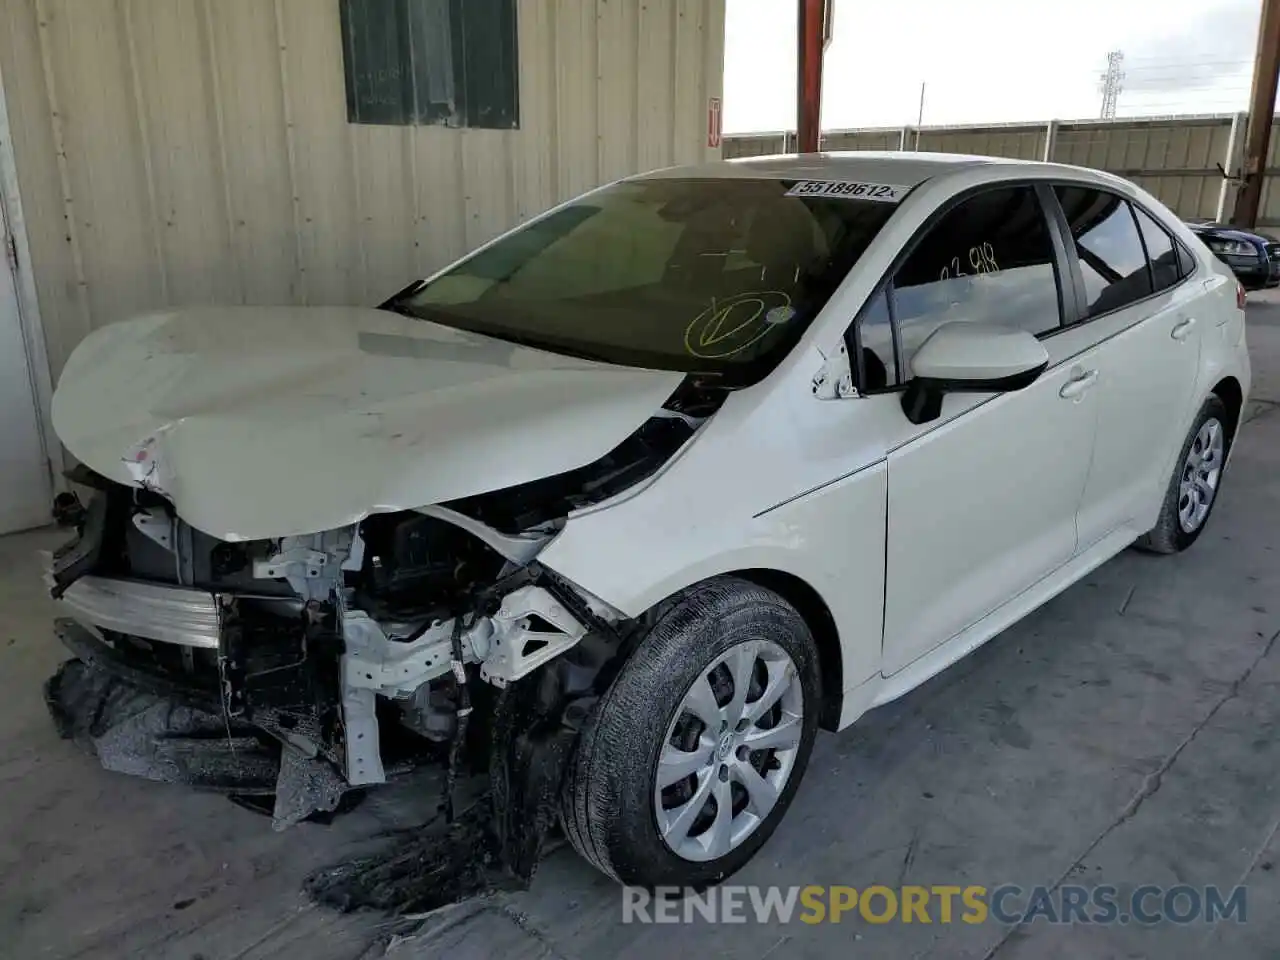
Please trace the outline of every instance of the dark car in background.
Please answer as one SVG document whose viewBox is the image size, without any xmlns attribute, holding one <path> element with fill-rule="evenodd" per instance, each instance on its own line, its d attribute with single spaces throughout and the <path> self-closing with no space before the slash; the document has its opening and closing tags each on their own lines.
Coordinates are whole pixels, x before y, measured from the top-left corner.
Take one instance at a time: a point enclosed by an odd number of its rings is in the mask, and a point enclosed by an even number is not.
<svg viewBox="0 0 1280 960">
<path fill-rule="evenodd" d="M 1232 270 L 1239 281 L 1249 290 L 1268 288 L 1280 285 L 1280 242 L 1273 237 L 1247 230 L 1213 222 L 1188 222 L 1188 227 L 1195 232 L 1211 251 Z"/>
</svg>

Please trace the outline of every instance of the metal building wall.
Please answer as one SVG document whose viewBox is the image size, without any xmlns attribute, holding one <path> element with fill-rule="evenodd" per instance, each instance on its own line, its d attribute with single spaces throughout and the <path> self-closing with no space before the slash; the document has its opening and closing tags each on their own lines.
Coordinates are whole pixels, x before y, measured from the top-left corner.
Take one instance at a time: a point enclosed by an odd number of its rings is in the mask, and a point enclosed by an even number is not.
<svg viewBox="0 0 1280 960">
<path fill-rule="evenodd" d="M 94 327 L 147 310 L 190 303 L 371 303 L 562 199 L 626 173 L 720 156 L 708 143 L 708 103 L 721 95 L 725 0 L 519 0 L 520 128 L 512 131 L 357 125 L 347 123 L 338 0 L 0 0 L 0 62 L 49 363 L 55 379 L 72 347 Z"/>
<path fill-rule="evenodd" d="M 954 127 L 921 128 L 918 132 L 918 149 L 924 151 L 1008 157 L 1018 159 L 1039 160 L 1043 158 L 1046 125 L 1005 125 L 970 128 Z"/>
<path fill-rule="evenodd" d="M 1259 226 L 1274 232 L 1280 232 L 1280 118 L 1273 126 L 1268 149 L 1268 157 L 1259 212 Z M 1241 162 L 1243 158 L 1243 143 L 1247 115 L 1241 115 L 1238 140 L 1236 147 Z M 1230 189 L 1230 205 L 1228 211 L 1234 206 L 1235 188 Z"/>
<path fill-rule="evenodd" d="M 1192 117 L 1184 118 L 1062 124 L 1059 128 L 1052 159 L 1059 162 L 1106 170 L 1131 180 L 1150 192 L 1182 217 L 1214 218 L 1217 214 L 1222 178 L 1214 164 L 1223 164 L 1228 170 L 1227 151 L 1231 127 L 1231 117 Z"/>
<path fill-rule="evenodd" d="M 745 158 L 759 156 L 770 156 L 795 151 L 796 136 L 794 132 L 758 133 L 745 135 L 725 136 L 723 146 L 723 156 L 727 159 Z"/>
<path fill-rule="evenodd" d="M 867 131 L 832 131 L 825 134 L 822 139 L 822 145 L 825 149 L 833 151 L 884 150 L 898 150 L 902 145 L 901 130 L 869 130 Z"/>
</svg>

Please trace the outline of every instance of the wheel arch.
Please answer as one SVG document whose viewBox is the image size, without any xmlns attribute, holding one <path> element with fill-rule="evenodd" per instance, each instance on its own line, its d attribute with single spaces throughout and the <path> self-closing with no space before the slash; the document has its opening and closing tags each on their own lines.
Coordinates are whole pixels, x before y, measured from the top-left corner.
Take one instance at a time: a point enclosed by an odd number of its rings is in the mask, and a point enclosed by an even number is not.
<svg viewBox="0 0 1280 960">
<path fill-rule="evenodd" d="M 1243 411 L 1243 388 L 1239 381 L 1233 376 L 1225 376 L 1212 388 L 1211 393 L 1219 397 L 1226 407 L 1231 418 L 1230 429 L 1230 435 L 1234 437 L 1238 429 Z"/>
<path fill-rule="evenodd" d="M 834 731 L 838 729 L 843 696 L 843 656 L 837 624 L 826 602 L 818 591 L 801 577 L 780 570 L 767 568 L 749 568 L 727 572 L 725 576 L 737 577 L 773 591 L 793 606 L 804 620 L 814 638 L 818 653 L 822 685 L 822 705 L 819 723 L 822 730 Z"/>
</svg>

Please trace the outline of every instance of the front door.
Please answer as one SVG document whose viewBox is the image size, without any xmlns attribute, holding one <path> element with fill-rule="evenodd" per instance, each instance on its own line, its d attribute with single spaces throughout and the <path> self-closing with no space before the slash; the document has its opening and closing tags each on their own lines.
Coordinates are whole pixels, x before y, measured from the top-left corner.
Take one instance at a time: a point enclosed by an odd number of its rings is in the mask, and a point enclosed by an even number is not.
<svg viewBox="0 0 1280 960">
<path fill-rule="evenodd" d="M 968 627 L 1069 560 L 1076 549 L 1076 511 L 1085 484 L 1096 425 L 1094 354 L 1067 344 L 1062 336 L 1057 255 L 1040 200 L 1032 187 L 997 188 L 965 201 L 945 216 L 918 243 L 896 274 L 891 289 L 902 354 L 899 369 L 909 371 L 912 351 L 943 321 L 973 320 L 1019 327 L 1043 338 L 1051 365 L 1033 385 L 1000 395 L 949 394 L 939 419 L 916 427 L 902 415 L 888 444 L 888 505 L 883 673 L 892 674 Z M 897 403 L 897 395 L 871 398 L 877 403 Z"/>
<path fill-rule="evenodd" d="M 41 525 L 49 521 L 52 494 L 48 469 L 41 438 L 33 381 L 28 364 L 28 356 L 19 315 L 16 279 L 7 224 L 3 221 L 3 208 L 0 204 L 0 534 Z"/>
</svg>

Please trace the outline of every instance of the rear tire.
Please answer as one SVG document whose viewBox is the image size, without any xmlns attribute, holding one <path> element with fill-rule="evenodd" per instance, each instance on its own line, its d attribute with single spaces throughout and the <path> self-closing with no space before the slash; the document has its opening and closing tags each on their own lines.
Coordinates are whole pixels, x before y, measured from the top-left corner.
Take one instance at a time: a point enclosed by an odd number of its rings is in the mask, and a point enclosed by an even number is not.
<svg viewBox="0 0 1280 960">
<path fill-rule="evenodd" d="M 1184 551 L 1197 540 L 1207 524 L 1218 497 L 1232 440 L 1229 411 L 1218 395 L 1211 395 L 1203 404 L 1181 449 L 1168 485 L 1156 525 L 1135 542 L 1135 546 L 1152 553 L 1169 554 Z"/>
<path fill-rule="evenodd" d="M 720 881 L 742 867 L 767 840 L 787 810 L 802 777 L 818 727 L 821 685 L 816 647 L 803 618 L 776 593 L 738 578 L 720 577 L 690 588 L 668 605 L 629 658 L 584 727 L 566 776 L 560 814 L 570 843 L 589 862 L 616 881 L 643 886 L 697 886 Z"/>
</svg>

